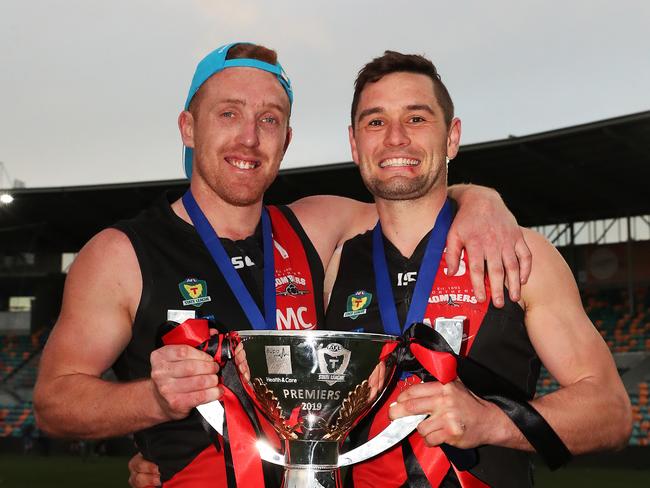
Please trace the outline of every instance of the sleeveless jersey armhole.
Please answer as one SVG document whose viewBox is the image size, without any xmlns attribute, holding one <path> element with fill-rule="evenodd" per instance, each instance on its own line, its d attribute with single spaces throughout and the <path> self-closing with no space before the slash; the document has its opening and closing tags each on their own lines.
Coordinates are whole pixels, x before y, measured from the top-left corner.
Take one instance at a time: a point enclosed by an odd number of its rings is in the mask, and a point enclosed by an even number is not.
<svg viewBox="0 0 650 488">
<path fill-rule="evenodd" d="M 125 222 L 120 222 L 110 226 L 113 228 L 125 234 L 130 241 L 135 253 L 140 267 L 142 283 L 142 288 L 140 297 L 134 318 L 134 325 L 138 320 L 143 312 L 148 306 L 151 300 L 153 284 L 150 281 L 152 276 L 151 269 L 150 259 L 145 251 L 137 232 L 133 230 L 131 226 Z"/>
</svg>

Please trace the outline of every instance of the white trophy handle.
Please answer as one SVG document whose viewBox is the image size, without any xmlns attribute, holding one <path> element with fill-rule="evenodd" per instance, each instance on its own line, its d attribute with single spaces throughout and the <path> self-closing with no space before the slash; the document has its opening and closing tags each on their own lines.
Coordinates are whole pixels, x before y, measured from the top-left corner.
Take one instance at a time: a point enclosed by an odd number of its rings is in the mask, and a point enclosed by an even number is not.
<svg viewBox="0 0 650 488">
<path fill-rule="evenodd" d="M 221 435 L 223 435 L 224 412 L 224 408 L 222 404 L 218 399 L 214 401 L 200 405 L 196 407 L 199 412 L 210 425 Z M 286 466 L 284 455 L 277 452 L 266 442 L 262 440 L 258 440 L 257 446 L 261 459 L 282 466 Z"/>
<path fill-rule="evenodd" d="M 223 435 L 224 412 L 224 408 L 219 399 L 211 402 L 197 406 L 196 408 L 210 425 L 221 435 Z"/>
<path fill-rule="evenodd" d="M 349 451 L 339 455 L 338 467 L 342 467 L 358 463 L 377 455 L 393 446 L 405 438 L 414 431 L 419 423 L 427 417 L 426 413 L 404 417 L 394 420 L 380 433 L 365 443 Z"/>
<path fill-rule="evenodd" d="M 287 465 L 284 454 L 278 452 L 269 444 L 264 440 L 261 439 L 257 441 L 256 446 L 260 455 L 261 459 L 274 464 L 281 466 L 286 467 Z"/>
<path fill-rule="evenodd" d="M 338 467 L 342 467 L 358 463 L 373 457 L 390 448 L 402 440 L 415 430 L 418 424 L 428 416 L 425 414 L 402 417 L 393 421 L 380 433 L 362 445 L 355 448 L 345 453 L 339 455 L 338 463 Z M 285 456 L 277 452 L 265 440 L 259 440 L 256 445 L 260 454 L 261 459 L 282 466 L 286 466 Z"/>
<path fill-rule="evenodd" d="M 338 467 L 342 467 L 358 463 L 377 455 L 393 446 L 409 435 L 426 416 L 425 414 L 404 417 L 394 420 L 380 433 L 362 445 L 339 455 Z M 224 410 L 223 406 L 219 400 L 195 407 L 206 420 L 219 434 L 223 435 Z M 263 440 L 259 440 L 256 445 L 262 459 L 277 465 L 286 466 L 285 457 Z"/>
</svg>

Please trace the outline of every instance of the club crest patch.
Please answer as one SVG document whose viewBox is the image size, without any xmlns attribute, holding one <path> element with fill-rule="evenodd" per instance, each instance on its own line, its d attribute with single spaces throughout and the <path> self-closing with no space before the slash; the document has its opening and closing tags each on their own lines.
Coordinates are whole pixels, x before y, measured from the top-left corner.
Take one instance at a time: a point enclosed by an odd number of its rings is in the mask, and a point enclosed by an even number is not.
<svg viewBox="0 0 650 488">
<path fill-rule="evenodd" d="M 195 278 L 189 278 L 178 284 L 181 295 L 184 299 L 182 303 L 185 306 L 192 305 L 199 308 L 203 303 L 211 301 L 211 297 L 207 295 L 207 284 L 205 280 L 199 280 Z"/>
<path fill-rule="evenodd" d="M 289 296 L 294 297 L 308 294 L 310 292 L 306 287 L 306 279 L 299 274 L 287 274 L 284 276 L 276 276 L 275 281 L 276 295 L 281 296 Z"/>
<path fill-rule="evenodd" d="M 347 311 L 343 315 L 344 318 L 348 318 L 355 320 L 358 316 L 366 314 L 367 308 L 370 304 L 372 300 L 372 294 L 364 290 L 359 290 L 348 296 L 347 305 Z"/>
<path fill-rule="evenodd" d="M 297 284 L 290 282 L 285 285 L 281 285 L 280 288 L 276 287 L 276 294 L 282 296 L 298 296 L 307 294 L 310 292 L 307 290 L 298 288 Z"/>
</svg>

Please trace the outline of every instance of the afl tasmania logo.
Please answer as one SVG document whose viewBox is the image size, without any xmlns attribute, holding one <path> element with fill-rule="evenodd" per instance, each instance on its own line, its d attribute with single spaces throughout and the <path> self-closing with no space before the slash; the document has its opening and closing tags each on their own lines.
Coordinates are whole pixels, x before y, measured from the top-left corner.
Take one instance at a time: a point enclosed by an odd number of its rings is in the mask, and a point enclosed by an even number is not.
<svg viewBox="0 0 650 488">
<path fill-rule="evenodd" d="M 331 386 L 340 381 L 344 381 L 345 377 L 345 372 L 349 364 L 351 352 L 338 343 L 331 343 L 326 346 L 321 348 L 317 351 L 320 374 L 318 376 L 318 380 L 326 383 Z"/>
<path fill-rule="evenodd" d="M 186 280 L 178 284 L 179 290 L 182 296 L 185 300 L 182 301 L 183 306 L 191 305 L 195 307 L 200 307 L 203 303 L 211 301 L 211 297 L 207 295 L 207 284 L 205 280 L 199 280 L 195 278 L 187 278 Z"/>
</svg>

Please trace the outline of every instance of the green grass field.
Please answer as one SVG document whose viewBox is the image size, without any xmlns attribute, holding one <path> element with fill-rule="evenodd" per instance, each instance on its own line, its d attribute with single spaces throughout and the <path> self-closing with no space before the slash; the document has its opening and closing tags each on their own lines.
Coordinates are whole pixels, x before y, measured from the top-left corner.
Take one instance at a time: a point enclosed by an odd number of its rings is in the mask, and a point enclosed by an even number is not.
<svg viewBox="0 0 650 488">
<path fill-rule="evenodd" d="M 54 456 L 48 457 L 9 455 L 1 454 L 0 459 L 0 488 L 86 488 L 90 486 L 98 488 L 128 487 L 127 458 L 117 457 L 91 457 L 83 462 L 79 457 L 65 456 Z M 551 473 L 543 468 L 538 468 L 536 487 L 554 488 L 588 487 L 592 488 L 645 487 L 650 486 L 650 462 L 647 470 L 633 470 L 577 467 L 567 468 Z"/>
<path fill-rule="evenodd" d="M 128 458 L 118 457 L 91 457 L 83 462 L 80 457 L 66 456 L 54 456 L 44 457 L 33 455 L 7 455 L 3 454 L 0 458 L 0 488 L 51 488 L 60 487 L 71 488 L 92 487 L 97 488 L 128 487 L 128 470 L 127 466 Z"/>
</svg>

